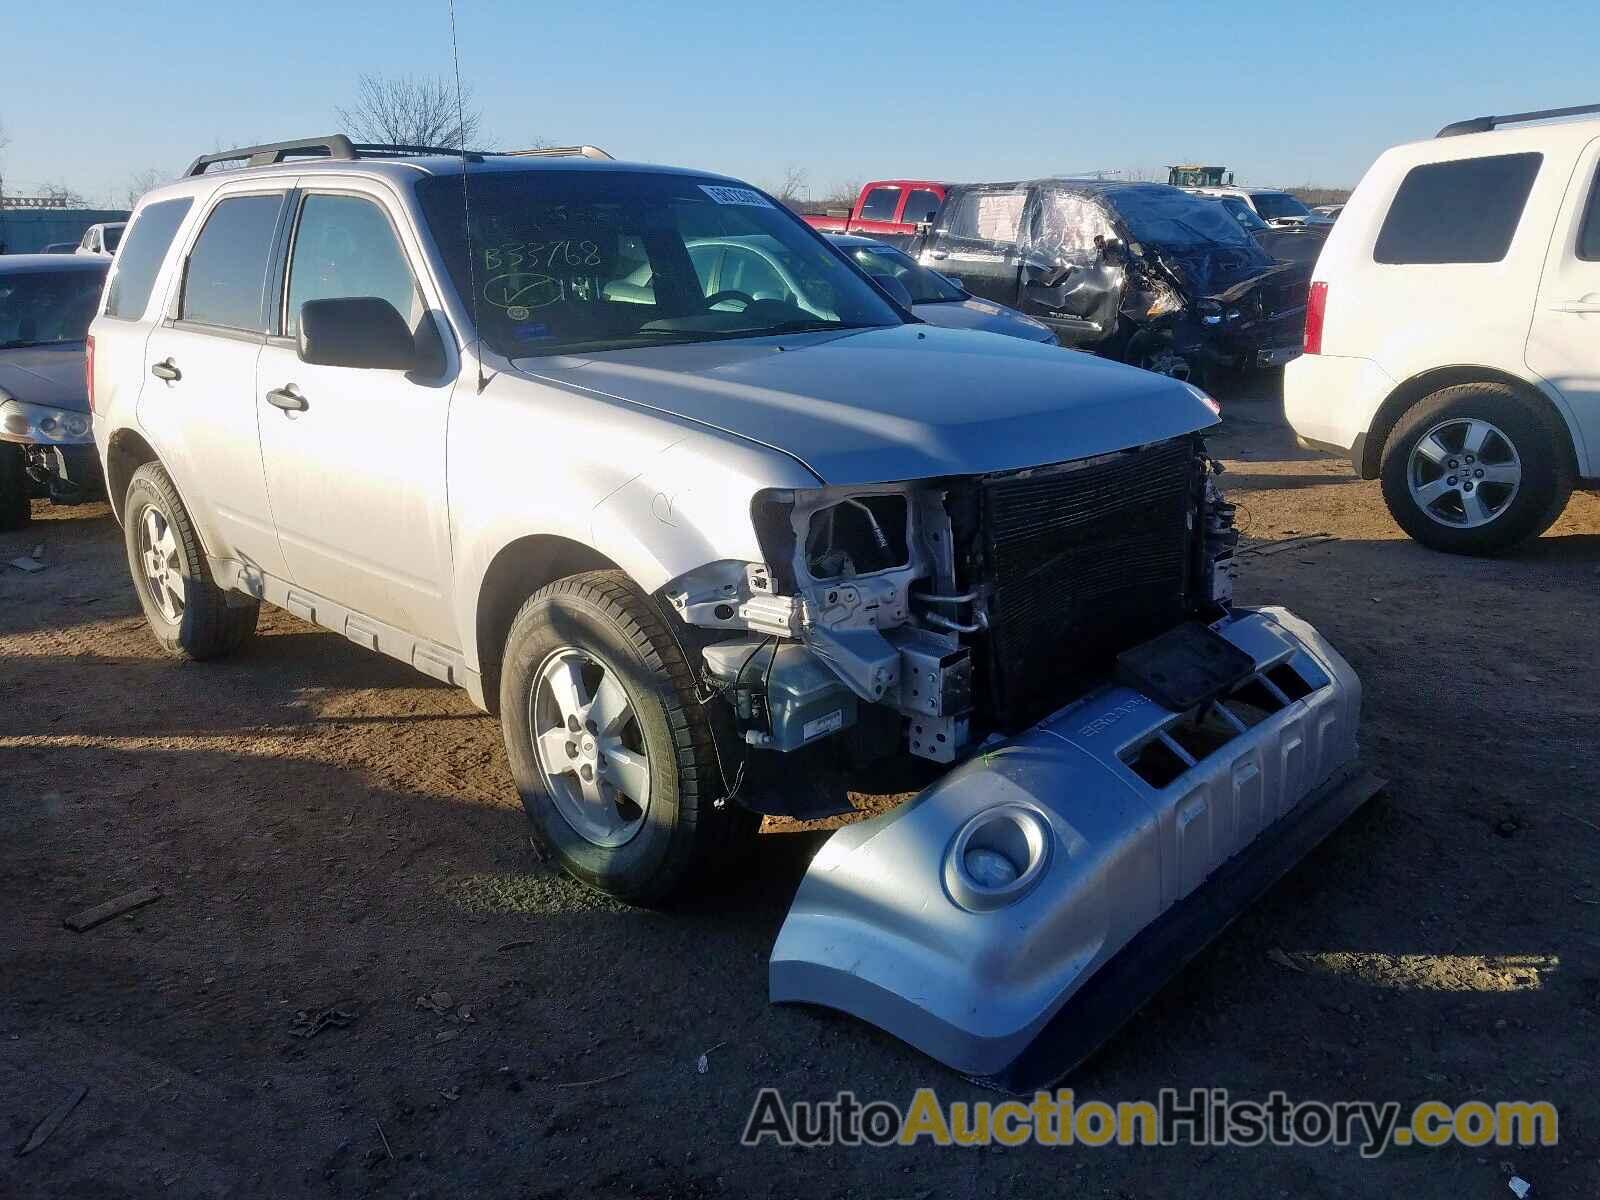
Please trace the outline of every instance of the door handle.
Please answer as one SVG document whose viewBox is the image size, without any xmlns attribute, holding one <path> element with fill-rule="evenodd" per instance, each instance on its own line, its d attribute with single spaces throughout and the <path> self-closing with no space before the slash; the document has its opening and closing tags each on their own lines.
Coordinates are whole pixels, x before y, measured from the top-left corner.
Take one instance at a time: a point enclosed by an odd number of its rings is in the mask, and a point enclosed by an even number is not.
<svg viewBox="0 0 1600 1200">
<path fill-rule="evenodd" d="M 1552 311 L 1574 314 L 1600 314 L 1600 301 L 1586 299 L 1580 300 L 1556 301 L 1549 306 Z"/>
<path fill-rule="evenodd" d="M 181 373 L 170 357 L 163 361 L 152 364 L 151 369 L 152 375 L 165 381 L 174 382 L 181 379 Z"/>
<path fill-rule="evenodd" d="M 308 410 L 309 405 L 304 396 L 294 389 L 293 384 L 267 392 L 265 397 L 268 403 L 287 412 Z"/>
</svg>

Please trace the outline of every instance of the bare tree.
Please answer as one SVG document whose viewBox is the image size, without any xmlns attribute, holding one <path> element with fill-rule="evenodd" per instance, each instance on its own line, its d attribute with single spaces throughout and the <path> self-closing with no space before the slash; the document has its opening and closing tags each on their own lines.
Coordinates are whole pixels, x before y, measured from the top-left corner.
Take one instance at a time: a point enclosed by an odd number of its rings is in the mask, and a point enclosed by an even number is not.
<svg viewBox="0 0 1600 1200">
<path fill-rule="evenodd" d="M 354 107 L 335 109 L 346 130 L 358 141 L 388 144 L 438 146 L 476 146 L 481 133 L 481 114 L 472 104 L 471 88 L 464 88 L 459 101 L 454 83 L 441 76 L 387 76 L 364 73 L 359 79 Z"/>
<path fill-rule="evenodd" d="M 36 189 L 39 195 L 63 201 L 66 207 L 72 208 L 87 207 L 87 201 L 84 195 L 63 182 L 45 182 Z"/>
<path fill-rule="evenodd" d="M 135 206 L 142 195 L 163 183 L 169 178 L 168 172 L 155 168 L 148 168 L 130 176 L 126 186 L 124 207 L 131 209 Z"/>
<path fill-rule="evenodd" d="M 827 194 L 821 198 L 821 205 L 828 210 L 849 210 L 853 209 L 859 197 L 862 185 L 861 181 L 856 179 L 848 179 L 834 184 Z"/>
<path fill-rule="evenodd" d="M 785 169 L 781 183 L 768 190 L 785 206 L 793 207 L 805 200 L 808 187 L 808 172 L 803 168 L 789 164 Z"/>
</svg>

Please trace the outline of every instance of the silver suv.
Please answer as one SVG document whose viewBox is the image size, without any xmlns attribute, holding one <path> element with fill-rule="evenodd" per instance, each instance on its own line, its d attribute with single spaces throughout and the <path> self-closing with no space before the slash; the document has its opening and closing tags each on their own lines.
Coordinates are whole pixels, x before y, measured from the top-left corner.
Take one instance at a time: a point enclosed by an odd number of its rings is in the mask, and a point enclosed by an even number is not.
<svg viewBox="0 0 1600 1200">
<path fill-rule="evenodd" d="M 797 811 L 801 790 L 762 780 L 816 780 L 844 764 L 900 756 L 959 766 L 911 804 L 848 831 L 814 865 L 773 962 L 773 997 L 830 1003 L 873 1019 L 965 1070 L 999 1071 L 1098 967 L 1229 860 L 1250 858 L 1264 831 L 1347 812 L 1359 688 L 1344 661 L 1309 628 L 1281 611 L 1230 609 L 1231 509 L 1216 490 L 1201 436 L 1219 411 L 1206 394 L 1177 380 L 1010 337 L 924 325 L 803 222 L 753 187 L 701 172 L 617 164 L 593 149 L 529 157 L 359 146 L 335 137 L 207 156 L 138 204 L 90 334 L 94 429 L 137 592 L 156 638 L 174 654 L 205 660 L 241 648 L 265 600 L 458 687 L 500 720 L 512 771 L 537 833 L 575 877 L 630 900 L 656 901 L 708 871 L 754 832 L 759 811 Z M 997 1010 L 969 1002 L 1013 953 L 1032 982 Z M 767 272 L 688 248 L 760 244 Z M 1063 937 L 1016 939 L 1028 922 L 1056 923 Z"/>
</svg>

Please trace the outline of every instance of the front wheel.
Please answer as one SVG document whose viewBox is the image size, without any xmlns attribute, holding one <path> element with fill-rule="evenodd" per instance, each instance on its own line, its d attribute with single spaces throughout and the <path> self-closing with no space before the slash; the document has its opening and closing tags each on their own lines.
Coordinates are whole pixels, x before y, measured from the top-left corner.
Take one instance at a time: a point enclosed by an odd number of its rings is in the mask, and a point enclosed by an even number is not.
<svg viewBox="0 0 1600 1200">
<path fill-rule="evenodd" d="M 1174 349 L 1169 339 L 1145 330 L 1135 331 L 1128 341 L 1123 356 L 1124 361 L 1139 368 L 1194 384 L 1201 385 L 1199 364 Z"/>
<path fill-rule="evenodd" d="M 538 840 L 553 851 L 569 874 L 591 886 L 634 903 L 657 903 L 699 881 L 752 834 L 759 819 L 727 800 L 711 725 L 696 693 L 693 672 L 660 613 L 620 571 L 595 571 L 560 580 L 540 590 L 523 605 L 507 637 L 501 675 L 501 723 L 511 769 Z"/>
<path fill-rule="evenodd" d="M 1385 442 L 1380 471 L 1384 499 L 1397 524 L 1415 540 L 1439 551 L 1466 554 L 1494 554 L 1543 533 L 1563 511 L 1574 484 L 1563 439 L 1549 418 L 1513 390 L 1497 383 L 1474 383 L 1446 387 L 1426 397 L 1403 415 Z"/>
</svg>

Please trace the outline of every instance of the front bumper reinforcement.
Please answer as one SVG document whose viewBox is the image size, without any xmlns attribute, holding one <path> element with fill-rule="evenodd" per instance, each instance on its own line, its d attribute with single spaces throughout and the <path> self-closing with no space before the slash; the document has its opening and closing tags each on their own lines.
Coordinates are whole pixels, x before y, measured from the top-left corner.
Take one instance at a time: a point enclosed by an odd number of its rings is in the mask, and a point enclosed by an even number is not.
<svg viewBox="0 0 1600 1200">
<path fill-rule="evenodd" d="M 1257 671 L 1221 701 L 1203 747 L 1182 732 L 1194 714 L 1174 714 L 1128 686 L 1105 686 L 1016 737 L 986 748 L 898 809 L 839 831 L 822 847 L 803 880 L 773 950 L 768 974 L 771 1000 L 832 1006 L 876 1025 L 964 1074 L 1016 1093 L 1047 1086 L 1081 1063 L 1259 895 L 1291 869 L 1382 786 L 1355 761 L 1361 685 L 1346 661 L 1311 627 L 1283 609 L 1242 610 L 1213 627 L 1253 659 Z M 1022 870 L 1012 882 L 985 884 L 962 865 L 988 847 Z M 1167 755 L 1171 770 L 1154 774 L 1149 764 Z"/>
</svg>

